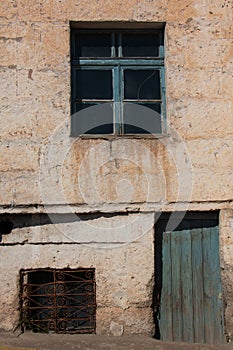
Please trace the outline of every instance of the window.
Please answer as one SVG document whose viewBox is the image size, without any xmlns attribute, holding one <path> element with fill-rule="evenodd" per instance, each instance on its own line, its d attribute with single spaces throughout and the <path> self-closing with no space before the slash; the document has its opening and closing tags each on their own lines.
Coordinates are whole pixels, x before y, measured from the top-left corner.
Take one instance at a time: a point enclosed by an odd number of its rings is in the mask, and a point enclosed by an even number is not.
<svg viewBox="0 0 233 350">
<path fill-rule="evenodd" d="M 72 85 L 72 112 L 71 135 L 76 136 L 83 134 L 111 135 L 160 134 L 164 132 L 165 122 L 165 103 L 163 29 L 145 30 L 91 30 L 84 30 L 72 28 L 71 43 Z"/>
<path fill-rule="evenodd" d="M 95 314 L 96 310 L 95 291 L 95 271 L 93 268 L 87 269 L 47 269 L 25 270 L 21 270 L 20 275 L 21 288 L 20 303 L 20 312 L 21 310 L 20 320 L 22 331 L 27 330 L 31 330 L 35 332 L 47 332 L 51 331 L 57 333 L 95 333 Z"/>
</svg>

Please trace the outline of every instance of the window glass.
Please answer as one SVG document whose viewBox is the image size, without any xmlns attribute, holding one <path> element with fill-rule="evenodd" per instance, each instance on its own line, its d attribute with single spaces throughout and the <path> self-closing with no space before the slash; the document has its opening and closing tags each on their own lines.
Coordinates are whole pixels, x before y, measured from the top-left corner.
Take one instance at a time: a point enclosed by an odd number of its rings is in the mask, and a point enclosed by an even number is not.
<svg viewBox="0 0 233 350">
<path fill-rule="evenodd" d="M 112 99 L 113 94 L 112 89 L 112 70 L 106 70 L 84 69 L 77 69 L 76 72 L 76 79 L 75 83 L 76 89 L 76 99 Z"/>
<path fill-rule="evenodd" d="M 146 134 L 161 133 L 162 129 L 161 128 L 161 107 L 159 103 L 129 103 L 125 102 L 124 105 L 124 126 L 123 126 L 125 134 Z"/>
<path fill-rule="evenodd" d="M 122 52 L 124 57 L 158 57 L 159 55 L 159 37 L 158 35 L 142 34 L 124 34 L 123 32 L 122 37 Z"/>
<path fill-rule="evenodd" d="M 160 77 L 159 70 L 148 69 L 140 70 L 124 69 L 124 99 L 134 99 L 138 100 L 143 99 L 160 99 Z"/>
<path fill-rule="evenodd" d="M 111 35 L 110 33 L 108 34 L 80 34 L 76 36 L 76 49 L 75 56 L 82 58 L 83 57 L 110 57 L 111 55 Z"/>
<path fill-rule="evenodd" d="M 113 134 L 113 108 L 112 103 L 85 103 L 81 102 L 76 104 L 76 113 L 72 115 L 72 123 L 71 128 L 72 132 L 72 136 L 77 136 L 83 134 Z"/>
</svg>

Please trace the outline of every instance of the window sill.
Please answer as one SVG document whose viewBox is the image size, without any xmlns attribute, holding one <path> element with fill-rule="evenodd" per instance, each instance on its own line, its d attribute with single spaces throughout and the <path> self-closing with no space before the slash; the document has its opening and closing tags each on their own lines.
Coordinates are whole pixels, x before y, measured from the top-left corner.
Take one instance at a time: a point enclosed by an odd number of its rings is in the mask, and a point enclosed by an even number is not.
<svg viewBox="0 0 233 350">
<path fill-rule="evenodd" d="M 110 140 L 123 139 L 162 139 L 167 138 L 171 135 L 167 134 L 149 134 L 127 135 L 105 135 L 101 134 L 103 135 L 89 135 L 69 136 L 73 139 L 96 139 Z"/>
</svg>

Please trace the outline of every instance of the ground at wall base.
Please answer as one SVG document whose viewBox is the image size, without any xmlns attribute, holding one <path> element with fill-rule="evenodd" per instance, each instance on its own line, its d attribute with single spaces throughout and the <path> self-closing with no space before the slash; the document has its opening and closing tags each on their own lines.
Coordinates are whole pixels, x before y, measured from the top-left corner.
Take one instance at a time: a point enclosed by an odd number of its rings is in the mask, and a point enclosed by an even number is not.
<svg viewBox="0 0 233 350">
<path fill-rule="evenodd" d="M 110 336 L 86 335 L 40 334 L 26 333 L 18 335 L 4 332 L 5 333 L 0 333 L 0 350 L 51 350 L 55 349 L 64 350 L 103 350 L 150 350 L 228 350 L 233 349 L 233 344 L 218 345 L 181 343 L 165 342 L 159 341 L 149 337 L 136 335 L 116 337 Z"/>
</svg>

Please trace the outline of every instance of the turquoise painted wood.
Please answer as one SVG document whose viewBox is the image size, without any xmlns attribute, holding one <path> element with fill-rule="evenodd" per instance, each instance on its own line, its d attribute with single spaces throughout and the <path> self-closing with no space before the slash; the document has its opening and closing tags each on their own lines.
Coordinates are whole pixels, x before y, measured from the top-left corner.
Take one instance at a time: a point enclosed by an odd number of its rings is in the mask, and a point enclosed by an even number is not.
<svg viewBox="0 0 233 350">
<path fill-rule="evenodd" d="M 181 340 L 188 342 L 194 342 L 193 327 L 193 308 L 189 306 L 192 305 L 192 292 L 193 288 L 192 273 L 190 273 L 192 270 L 192 247 L 191 236 L 187 230 L 185 230 L 181 233 L 180 238 L 181 262 L 181 278 L 180 282 L 181 286 L 180 285 L 181 291 L 181 301 L 182 323 L 183 324 L 182 331 L 182 336 Z"/>
<path fill-rule="evenodd" d="M 171 282 L 172 288 L 172 306 L 174 310 L 172 319 L 175 326 L 176 324 L 175 335 L 174 332 L 174 326 L 173 329 L 173 337 L 176 337 L 177 342 L 182 340 L 182 322 L 180 322 L 180 315 L 182 315 L 182 297 L 181 274 L 181 268 L 182 270 L 181 261 L 181 244 L 179 232 L 173 232 L 171 235 L 171 260 L 172 266 L 171 268 L 172 272 L 171 276 L 172 278 Z"/>
<path fill-rule="evenodd" d="M 223 342 L 223 316 L 219 253 L 219 239 L 218 226 L 210 220 L 184 220 L 180 226 L 175 231 L 163 233 L 163 275 L 161 297 L 161 308 L 160 331 L 162 340 L 218 344 Z"/>
<path fill-rule="evenodd" d="M 171 309 L 172 311 L 172 276 L 171 249 L 171 236 L 170 232 L 165 232 L 163 235 L 163 260 L 167 262 L 163 265 L 163 276 L 167 276 L 166 281 L 167 282 L 163 284 L 162 305 L 166 305 L 166 307 L 163 307 L 163 317 L 161 317 L 160 324 L 160 330 L 162 330 L 163 335 L 163 339 L 169 339 L 167 340 L 173 339 L 173 331 L 172 322 L 173 324 Z"/>
<path fill-rule="evenodd" d="M 205 339 L 204 332 L 204 312 L 203 314 L 204 306 L 204 299 L 203 276 L 203 272 L 202 268 L 203 266 L 202 245 L 202 229 L 198 228 L 192 233 L 192 273 L 191 271 L 193 286 L 198 286 L 198 288 L 193 288 L 192 295 L 193 301 L 193 337 L 196 342 L 204 343 Z"/>
</svg>

